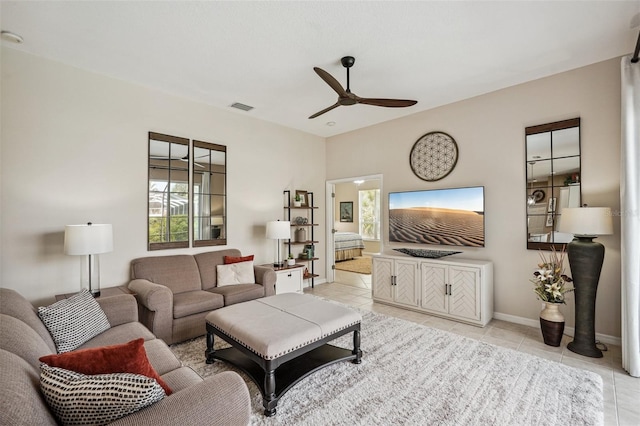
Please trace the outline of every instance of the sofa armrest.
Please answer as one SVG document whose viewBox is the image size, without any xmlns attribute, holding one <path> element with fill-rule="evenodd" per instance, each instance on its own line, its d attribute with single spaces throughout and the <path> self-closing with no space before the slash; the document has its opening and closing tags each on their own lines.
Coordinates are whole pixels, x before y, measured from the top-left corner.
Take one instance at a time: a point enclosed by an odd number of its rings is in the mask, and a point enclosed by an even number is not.
<svg viewBox="0 0 640 426">
<path fill-rule="evenodd" d="M 246 425 L 250 422 L 251 408 L 251 401 L 247 386 L 241 377 L 235 372 L 226 371 L 207 378 L 203 381 L 177 392 L 146 408 L 116 421 L 112 425 L 124 426 L 129 425 L 133 426 L 144 425 L 156 426 L 161 425 L 172 425 L 209 426 L 214 425 L 225 426 Z"/>
<path fill-rule="evenodd" d="M 275 272 L 272 268 L 268 267 L 255 265 L 254 268 L 255 275 L 255 279 L 256 283 L 264 286 L 265 290 L 265 297 L 268 296 L 275 295 L 275 287 L 277 276 Z"/>
<path fill-rule="evenodd" d="M 106 315 L 111 326 L 113 327 L 119 325 L 138 321 L 138 307 L 134 295 L 124 294 L 112 296 L 99 298 L 95 299 L 99 304 Z"/>
<path fill-rule="evenodd" d="M 172 343 L 173 311 L 173 292 L 167 287 L 160 284 L 156 284 L 144 279 L 133 279 L 128 286 L 129 290 L 135 293 L 139 308 L 139 320 L 158 338 L 163 340 L 169 344 Z"/>
</svg>

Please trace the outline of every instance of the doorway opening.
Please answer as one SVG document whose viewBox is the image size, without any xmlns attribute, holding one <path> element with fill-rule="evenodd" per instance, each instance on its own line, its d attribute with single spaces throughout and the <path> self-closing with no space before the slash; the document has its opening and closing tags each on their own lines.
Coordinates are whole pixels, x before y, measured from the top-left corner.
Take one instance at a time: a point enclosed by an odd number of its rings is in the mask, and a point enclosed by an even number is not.
<svg viewBox="0 0 640 426">
<path fill-rule="evenodd" d="M 371 288 L 371 255 L 382 252 L 383 248 L 382 229 L 382 175 L 367 175 L 327 181 L 326 221 L 327 272 L 326 270 L 327 283 L 336 282 L 362 288 Z"/>
</svg>

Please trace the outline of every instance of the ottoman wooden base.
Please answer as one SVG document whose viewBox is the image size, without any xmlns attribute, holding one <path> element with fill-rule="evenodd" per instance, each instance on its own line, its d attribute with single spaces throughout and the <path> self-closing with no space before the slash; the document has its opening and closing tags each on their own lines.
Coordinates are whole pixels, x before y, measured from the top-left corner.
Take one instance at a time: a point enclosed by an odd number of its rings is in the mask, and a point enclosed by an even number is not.
<svg viewBox="0 0 640 426">
<path fill-rule="evenodd" d="M 360 322 L 346 326 L 331 334 L 307 344 L 297 345 L 291 350 L 279 356 L 268 359 L 240 342 L 238 338 L 220 329 L 220 324 L 215 324 L 224 314 L 223 308 L 207 316 L 207 348 L 205 354 L 207 363 L 212 363 L 217 359 L 230 363 L 244 372 L 251 378 L 261 391 L 263 398 L 264 412 L 266 416 L 273 416 L 276 412 L 276 407 L 279 400 L 291 387 L 312 373 L 337 362 L 349 360 L 357 364 L 361 363 L 360 336 Z M 326 343 L 349 333 L 353 333 L 353 349 L 340 348 Z M 284 326 L 282 322 L 290 313 L 280 310 L 275 313 L 273 327 Z M 214 336 L 219 336 L 233 347 L 220 350 L 214 350 Z M 331 309 L 335 310 L 336 306 L 328 302 L 320 301 L 331 305 Z M 238 327 L 242 328 L 242 324 L 235 323 L 234 328 Z M 241 334 L 246 337 L 247 333 L 246 327 Z M 281 296 L 273 296 L 266 299 L 277 298 Z M 303 297 L 314 297 L 306 295 L 297 295 Z M 250 304 L 258 301 L 244 302 Z M 299 299 L 304 302 L 309 299 Z M 263 335 L 261 340 L 267 339 Z M 300 316 L 295 317 L 300 321 Z"/>
</svg>

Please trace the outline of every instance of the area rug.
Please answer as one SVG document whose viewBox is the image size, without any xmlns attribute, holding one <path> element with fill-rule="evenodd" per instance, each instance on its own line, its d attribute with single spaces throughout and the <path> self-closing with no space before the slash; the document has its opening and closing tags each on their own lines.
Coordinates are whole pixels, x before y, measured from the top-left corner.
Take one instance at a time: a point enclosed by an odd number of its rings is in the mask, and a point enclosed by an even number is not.
<svg viewBox="0 0 640 426">
<path fill-rule="evenodd" d="M 384 315 L 363 311 L 362 334 L 363 364 L 357 365 L 347 362 L 338 363 L 314 373 L 291 388 L 278 403 L 276 416 L 269 418 L 263 416 L 262 398 L 257 387 L 242 373 L 252 396 L 252 425 L 488 425 L 603 425 L 603 405 L 602 380 L 599 375 L 527 354 Z M 170 347 L 180 360 L 204 377 L 234 368 L 220 361 L 207 366 L 204 359 L 205 339 L 203 337 Z M 352 338 L 349 334 L 333 341 L 339 346 L 351 348 Z M 227 347 L 220 339 L 216 339 L 216 348 Z"/>
<path fill-rule="evenodd" d="M 339 270 L 364 274 L 370 275 L 372 268 L 372 259 L 369 257 L 358 257 L 351 260 L 336 262 L 335 265 L 336 269 Z"/>
</svg>

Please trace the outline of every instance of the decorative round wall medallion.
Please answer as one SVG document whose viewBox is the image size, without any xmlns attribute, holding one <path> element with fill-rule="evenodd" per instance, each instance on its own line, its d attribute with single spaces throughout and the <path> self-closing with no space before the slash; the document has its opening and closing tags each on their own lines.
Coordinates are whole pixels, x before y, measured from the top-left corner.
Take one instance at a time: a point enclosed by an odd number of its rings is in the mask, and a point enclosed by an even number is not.
<svg viewBox="0 0 640 426">
<path fill-rule="evenodd" d="M 454 168 L 457 162 L 458 156 L 458 148 L 454 139 L 448 134 L 441 132 L 431 132 L 424 135 L 417 140 L 412 149 L 410 155 L 410 165 L 415 175 L 426 181 L 437 181 L 447 176 Z"/>
<path fill-rule="evenodd" d="M 539 202 L 543 201 L 546 195 L 544 191 L 540 189 L 538 190 L 533 191 L 532 196 L 533 196 L 536 203 Z"/>
</svg>

